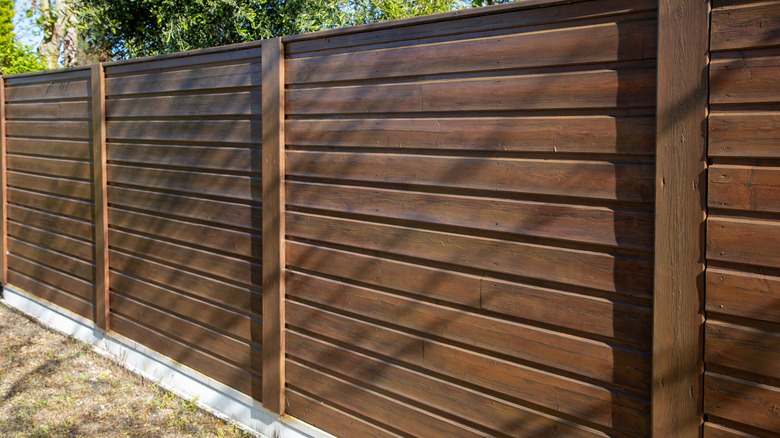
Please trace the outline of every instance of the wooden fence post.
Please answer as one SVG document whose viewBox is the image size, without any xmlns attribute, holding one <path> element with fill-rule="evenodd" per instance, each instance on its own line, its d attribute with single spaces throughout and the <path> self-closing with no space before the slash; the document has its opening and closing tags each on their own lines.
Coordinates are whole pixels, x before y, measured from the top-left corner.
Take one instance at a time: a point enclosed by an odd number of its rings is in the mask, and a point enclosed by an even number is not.
<svg viewBox="0 0 780 438">
<path fill-rule="evenodd" d="M 268 409 L 280 415 L 285 411 L 285 362 L 284 339 L 285 313 L 284 304 L 285 231 L 284 210 L 285 205 L 284 182 L 284 119 L 285 115 L 284 100 L 284 50 L 280 37 L 264 41 L 262 52 L 262 186 L 263 285 L 262 386 L 262 404 Z"/>
<path fill-rule="evenodd" d="M 104 68 L 102 64 L 93 64 L 91 71 L 92 112 L 93 170 L 94 209 L 95 223 L 95 271 L 96 279 L 95 303 L 96 307 L 94 320 L 100 329 L 109 330 L 109 319 L 108 250 L 107 182 L 106 171 L 105 103 L 105 85 Z"/>
<path fill-rule="evenodd" d="M 702 429 L 703 321 L 706 196 L 706 166 L 709 45 L 709 3 L 705 0 L 661 0 L 659 4 L 658 27 L 656 170 L 654 306 L 652 373 L 652 429 L 654 437 L 699 437 Z"/>
<path fill-rule="evenodd" d="M 2 295 L 1 287 L 7 285 L 7 206 L 7 170 L 6 155 L 7 157 L 6 127 L 5 78 L 0 75 L 0 295 Z"/>
</svg>

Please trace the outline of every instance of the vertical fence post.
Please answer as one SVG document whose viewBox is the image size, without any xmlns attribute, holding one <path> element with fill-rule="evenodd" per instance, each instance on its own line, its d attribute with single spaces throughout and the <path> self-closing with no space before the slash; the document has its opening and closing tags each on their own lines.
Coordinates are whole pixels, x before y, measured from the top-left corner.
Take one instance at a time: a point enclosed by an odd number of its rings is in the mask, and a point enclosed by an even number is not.
<svg viewBox="0 0 780 438">
<path fill-rule="evenodd" d="M 655 238 L 653 354 L 652 359 L 652 429 L 654 437 L 697 437 L 701 435 L 702 421 L 704 259 L 706 204 L 706 166 L 709 45 L 709 5 L 707 0 L 659 0 L 658 29 Z"/>
<path fill-rule="evenodd" d="M 284 242 L 285 232 L 284 209 L 285 205 L 284 182 L 284 53 L 281 37 L 264 41 L 262 51 L 262 187 L 263 289 L 262 394 L 264 407 L 280 415 L 284 413 L 285 405 L 285 374 L 284 327 L 285 323 L 284 304 L 285 287 L 284 282 L 285 252 Z"/>
<path fill-rule="evenodd" d="M 96 286 L 95 295 L 95 322 L 101 330 L 109 330 L 108 252 L 107 199 L 105 114 L 105 87 L 104 68 L 102 64 L 93 64 L 91 70 L 92 114 L 93 168 L 94 211 L 95 223 L 95 282 Z"/>
<path fill-rule="evenodd" d="M 5 84 L 5 78 L 0 74 L 0 295 L 2 295 L 2 287 L 7 284 L 7 254 L 8 250 L 7 245 L 7 167 L 6 158 L 7 154 L 6 131 L 6 107 Z"/>
</svg>

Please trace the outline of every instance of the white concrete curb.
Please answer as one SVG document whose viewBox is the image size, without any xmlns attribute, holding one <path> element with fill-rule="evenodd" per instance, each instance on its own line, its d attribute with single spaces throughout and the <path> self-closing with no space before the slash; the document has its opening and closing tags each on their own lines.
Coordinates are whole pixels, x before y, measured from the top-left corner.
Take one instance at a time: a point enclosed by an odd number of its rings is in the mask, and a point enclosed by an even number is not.
<svg viewBox="0 0 780 438">
<path fill-rule="evenodd" d="M 260 403 L 240 392 L 208 377 L 119 334 L 103 332 L 91 321 L 31 295 L 13 286 L 6 286 L 3 290 L 3 304 L 34 318 L 41 324 L 53 330 L 93 345 L 96 352 L 119 361 L 123 366 L 187 400 L 195 400 L 198 405 L 218 417 L 235 423 L 247 430 L 268 438 L 336 438 L 329 434 L 297 419 L 286 415 L 281 417 L 263 408 Z"/>
</svg>

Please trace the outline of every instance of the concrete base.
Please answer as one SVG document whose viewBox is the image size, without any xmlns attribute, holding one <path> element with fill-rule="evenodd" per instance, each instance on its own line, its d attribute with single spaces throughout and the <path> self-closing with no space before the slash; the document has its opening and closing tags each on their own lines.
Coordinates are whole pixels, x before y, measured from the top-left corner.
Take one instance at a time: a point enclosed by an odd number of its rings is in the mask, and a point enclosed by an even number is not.
<svg viewBox="0 0 780 438">
<path fill-rule="evenodd" d="M 32 317 L 48 328 L 93 345 L 96 352 L 119 361 L 124 367 L 152 381 L 183 398 L 196 401 L 199 406 L 221 418 L 235 423 L 245 429 L 268 438 L 335 438 L 330 434 L 289 416 L 279 416 L 265 409 L 257 402 L 248 396 L 208 377 L 119 334 L 103 332 L 91 321 L 31 295 L 13 286 L 6 286 L 3 290 L 2 304 Z"/>
</svg>

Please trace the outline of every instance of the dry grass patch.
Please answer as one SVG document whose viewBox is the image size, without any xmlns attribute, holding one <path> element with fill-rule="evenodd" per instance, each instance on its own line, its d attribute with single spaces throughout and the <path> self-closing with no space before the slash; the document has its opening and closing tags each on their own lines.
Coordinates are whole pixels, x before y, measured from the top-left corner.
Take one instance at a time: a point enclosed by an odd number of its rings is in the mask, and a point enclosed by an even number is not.
<svg viewBox="0 0 780 438">
<path fill-rule="evenodd" d="M 227 423 L 200 409 L 195 402 L 184 400 L 131 373 L 116 363 L 93 352 L 90 346 L 46 329 L 0 304 L 0 436 L 19 437 L 236 437 L 253 436 L 233 425 Z"/>
</svg>

